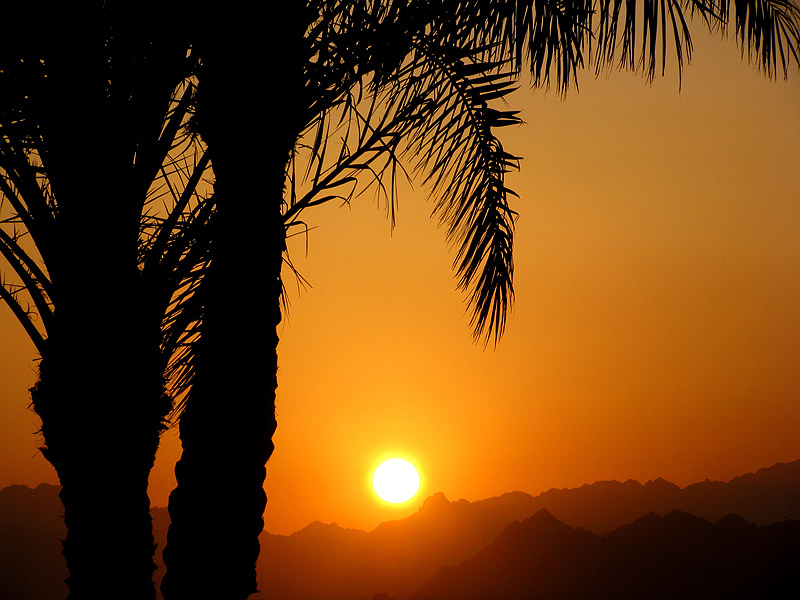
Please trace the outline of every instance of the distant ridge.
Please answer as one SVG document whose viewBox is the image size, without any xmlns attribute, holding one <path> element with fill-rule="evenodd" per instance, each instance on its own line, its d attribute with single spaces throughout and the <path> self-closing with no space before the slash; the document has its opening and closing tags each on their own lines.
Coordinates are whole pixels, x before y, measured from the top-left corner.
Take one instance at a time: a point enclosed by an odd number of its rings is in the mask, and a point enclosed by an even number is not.
<svg viewBox="0 0 800 600">
<path fill-rule="evenodd" d="M 441 567 L 457 565 L 473 556 L 487 546 L 510 524 L 540 514 L 596 534 L 605 535 L 650 513 L 654 516 L 680 511 L 714 522 L 732 513 L 738 514 L 741 522 L 763 525 L 788 519 L 800 519 L 800 465 L 799 461 L 780 463 L 752 474 L 742 475 L 727 483 L 706 481 L 683 488 L 659 478 L 644 484 L 631 480 L 625 482 L 603 481 L 573 489 L 550 490 L 535 497 L 522 492 L 512 492 L 476 502 L 461 500 L 450 502 L 441 492 L 427 498 L 417 513 L 401 520 L 385 522 L 369 533 L 329 526 L 318 543 L 308 528 L 289 536 L 276 536 L 265 533 L 262 537 L 262 560 L 259 565 L 259 587 L 267 598 L 279 600 L 344 600 L 370 598 L 379 591 L 396 600 L 403 600 L 435 574 Z M 341 542 L 337 542 L 337 528 Z"/>
<path fill-rule="evenodd" d="M 290 536 L 278 536 L 265 533 L 260 537 L 262 551 L 258 568 L 260 589 L 266 599 L 299 599 L 342 600 L 369 598 L 382 591 L 395 598 L 405 597 L 435 574 L 442 565 L 458 563 L 472 556 L 492 540 L 508 523 L 530 516 L 530 496 L 517 492 L 479 502 L 448 501 L 441 492 L 427 498 L 417 513 L 401 520 L 384 522 L 371 532 L 344 529 L 335 525 L 312 524 Z"/>
<path fill-rule="evenodd" d="M 474 502 L 463 500 L 451 502 L 441 492 L 426 499 L 417 513 L 401 520 L 385 522 L 369 533 L 316 522 L 289 536 L 261 534 L 262 554 L 258 567 L 260 595 L 252 597 L 273 600 L 363 600 L 382 592 L 396 600 L 404 600 L 448 566 L 452 568 L 474 557 L 495 542 L 516 521 L 519 526 L 538 516 L 526 526 L 551 524 L 556 532 L 579 527 L 582 536 L 626 535 L 624 526 L 645 519 L 638 527 L 678 510 L 733 530 L 800 518 L 800 460 L 776 465 L 734 478 L 729 483 L 704 481 L 682 489 L 660 478 L 648 483 L 603 481 L 573 489 L 550 490 L 535 497 L 519 491 Z M 57 486 L 42 485 L 33 490 L 21 485 L 0 490 L 0 597 L 4 600 L 49 600 L 66 596 L 65 571 L 59 541 L 65 534 Z M 166 508 L 152 509 L 159 567 L 169 521 Z M 157 583 L 163 575 L 163 566 L 155 574 Z"/>
<path fill-rule="evenodd" d="M 63 507 L 58 496 L 59 487 L 41 483 L 35 490 L 21 485 L 14 485 L 0 490 L 0 598 L 7 600 L 46 600 L 66 598 L 68 589 L 64 581 L 68 573 L 61 551 L 61 540 L 67 535 L 63 519 Z"/>
<path fill-rule="evenodd" d="M 552 489 L 536 496 L 531 504 L 532 512 L 545 508 L 562 521 L 602 535 L 649 512 L 665 514 L 674 510 L 679 510 L 702 517 L 713 522 L 730 513 L 735 513 L 756 524 L 766 524 L 787 519 L 800 519 L 800 460 L 782 463 L 734 478 L 727 483 L 707 480 L 682 488 L 661 478 L 642 484 L 632 479 L 623 483 L 616 481 L 601 481 L 572 489 Z"/>
<path fill-rule="evenodd" d="M 776 600 L 789 597 L 800 581 L 797 567 L 800 562 L 800 521 L 786 521 L 766 526 L 749 525 L 741 517 L 731 516 L 714 523 L 678 510 L 661 517 L 652 512 L 604 537 L 564 524 L 543 509 L 527 520 L 510 524 L 493 542 L 475 556 L 456 567 L 445 567 L 411 596 L 411 600 L 460 600 L 465 598 L 485 600 L 599 600 L 607 598 L 618 600 L 674 600 L 706 600 L 713 598 L 732 600 Z"/>
</svg>

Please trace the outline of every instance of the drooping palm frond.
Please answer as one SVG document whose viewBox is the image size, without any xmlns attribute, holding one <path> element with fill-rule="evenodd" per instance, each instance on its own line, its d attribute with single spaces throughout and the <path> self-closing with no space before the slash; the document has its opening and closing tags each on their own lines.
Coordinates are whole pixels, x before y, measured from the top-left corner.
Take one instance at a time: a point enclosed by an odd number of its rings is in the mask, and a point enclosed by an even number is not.
<svg viewBox="0 0 800 600">
<path fill-rule="evenodd" d="M 408 176 L 402 164 L 408 159 L 430 187 L 436 203 L 434 213 L 447 228 L 447 239 L 456 249 L 455 267 L 459 287 L 468 293 L 474 337 L 485 341 L 501 335 L 513 296 L 513 262 L 511 252 L 514 215 L 507 202 L 509 191 L 503 183 L 505 173 L 516 166 L 516 158 L 505 152 L 492 130 L 519 122 L 513 111 L 501 111 L 489 106 L 513 90 L 513 76 L 502 72 L 503 63 L 480 62 L 484 49 L 467 50 L 431 43 L 429 38 L 418 37 L 414 53 L 392 73 L 381 74 L 350 91 L 342 93 L 337 102 L 311 122 L 288 167 L 289 203 L 285 216 L 289 224 L 306 208 L 333 200 L 347 203 L 373 186 L 392 219 L 394 212 L 397 175 Z M 305 168 L 298 172 L 298 162 L 305 162 Z"/>
<path fill-rule="evenodd" d="M 196 356 L 196 345 L 199 340 L 205 305 L 203 280 L 208 270 L 213 232 L 213 217 L 214 201 L 213 196 L 202 201 L 186 217 L 184 226 L 174 232 L 168 250 L 174 257 L 164 261 L 169 268 L 165 273 L 173 292 L 166 307 L 162 327 L 162 353 L 166 362 L 165 375 L 170 393 L 175 401 L 172 412 L 176 414 L 182 409 L 186 393 L 190 389 L 195 372 Z"/>
<path fill-rule="evenodd" d="M 28 127 L 27 123 L 17 122 L 6 128 L 6 121 L 0 121 L 0 193 L 8 207 L 7 216 L 12 215 L 11 220 L 30 237 L 30 242 L 35 245 L 43 262 L 46 263 L 53 253 L 53 236 L 57 212 L 57 208 L 47 176 L 41 166 L 39 158 L 39 149 L 41 141 L 37 139 L 35 127 Z M 53 297 L 52 287 L 48 293 Z M 46 281 L 42 285 L 49 285 Z"/>
<path fill-rule="evenodd" d="M 515 212 L 510 208 L 508 197 L 515 194 L 504 185 L 505 174 L 518 167 L 518 158 L 505 151 L 494 131 L 499 128 L 520 123 L 515 111 L 499 110 L 490 106 L 493 101 L 500 100 L 514 89 L 513 77 L 502 71 L 502 63 L 480 62 L 480 50 L 468 50 L 434 44 L 431 40 L 422 40 L 407 67 L 400 84 L 390 98 L 406 115 L 399 133 L 406 142 L 405 155 L 409 156 L 430 186 L 435 205 L 434 214 L 445 227 L 447 240 L 456 250 L 454 264 L 459 288 L 467 292 L 474 337 L 486 343 L 493 337 L 496 344 L 503 332 L 507 313 L 513 302 L 513 257 L 512 253 Z"/>
<path fill-rule="evenodd" d="M 295 222 L 300 213 L 307 208 L 334 200 L 345 204 L 374 188 L 379 204 L 384 205 L 392 221 L 396 199 L 396 179 L 399 173 L 405 173 L 398 155 L 400 136 L 398 131 L 405 117 L 385 104 L 379 94 L 367 94 L 365 99 L 359 94 L 343 94 L 343 99 L 315 119 L 300 138 L 288 167 L 289 198 L 285 219 L 288 226 Z M 297 164 L 305 162 L 305 168 L 301 174 L 296 173 Z"/>
<path fill-rule="evenodd" d="M 484 61 L 509 61 L 515 71 L 529 70 L 534 86 L 550 86 L 554 73 L 557 89 L 564 94 L 570 86 L 577 84 L 577 73 L 589 60 L 588 50 L 591 33 L 592 0 L 523 0 L 510 2 L 506 0 L 446 0 L 432 11 L 436 13 L 431 20 L 430 33 L 445 43 L 472 50 L 482 49 Z"/>
<path fill-rule="evenodd" d="M 153 295 L 162 318 L 161 355 L 168 392 L 174 401 L 173 412 L 178 411 L 194 376 L 195 347 L 203 317 L 204 299 L 199 292 L 208 267 L 214 206 L 210 177 L 210 156 L 205 146 L 189 126 L 193 115 L 194 83 L 189 81 L 177 89 L 159 141 L 163 152 L 158 173 L 151 182 L 141 223 L 138 260 L 144 283 Z"/>
<path fill-rule="evenodd" d="M 456 36 L 444 35 L 436 22 L 453 3 L 444 2 L 441 7 L 413 1 L 385 3 L 386 10 L 378 11 L 378 2 L 361 2 L 353 15 L 336 23 L 336 33 L 327 38 L 317 33 L 318 40 L 337 40 L 336 51 L 344 45 L 339 40 L 359 40 L 370 49 L 355 59 L 361 79 L 349 88 L 338 88 L 338 96 L 329 98 L 327 110 L 318 112 L 310 124 L 288 169 L 289 204 L 286 221 L 291 221 L 305 208 L 335 199 L 346 203 L 372 185 L 393 216 L 397 175 L 404 172 L 403 161 L 408 159 L 430 187 L 435 200 L 434 213 L 445 226 L 448 240 L 456 252 L 454 263 L 459 288 L 467 292 L 474 336 L 482 341 L 500 338 L 513 297 L 513 268 L 512 247 L 514 212 L 509 208 L 504 174 L 517 166 L 515 157 L 505 152 L 493 130 L 519 122 L 514 112 L 490 107 L 513 89 L 512 61 L 491 61 L 497 49 L 481 46 L 483 21 L 468 19 L 460 27 L 475 29 L 458 44 L 451 43 Z M 297 163 L 305 159 L 306 191 L 299 195 Z M 317 53 L 314 70 L 331 61 L 335 52 Z M 550 63 L 541 50 L 540 76 L 543 82 L 549 75 Z M 563 69 L 566 74 L 574 73 L 571 65 Z M 535 41 L 544 47 L 540 34 Z M 356 31 L 348 29 L 358 20 Z M 570 36 L 562 30 L 560 40 Z"/>
<path fill-rule="evenodd" d="M 786 78 L 792 62 L 800 67 L 800 6 L 796 0 L 733 0 L 736 38 L 749 61 L 755 63 L 761 71 L 771 78 L 782 74 Z M 720 0 L 720 18 L 729 24 L 730 18 L 730 0 Z"/>
<path fill-rule="evenodd" d="M 665 74 L 667 61 L 671 46 L 674 51 L 679 77 L 682 72 L 683 66 L 690 61 L 693 47 L 690 32 L 685 13 L 689 11 L 701 14 L 709 23 L 716 18 L 711 7 L 689 0 L 596 0 L 593 26 L 595 32 L 595 50 L 593 56 L 597 71 L 607 66 L 616 66 L 633 71 L 640 70 L 649 81 L 655 77 L 659 61 L 661 74 Z M 618 49 L 621 54 L 616 61 Z"/>
<path fill-rule="evenodd" d="M 14 234 L 10 235 L 0 227 L 0 254 L 11 267 L 21 283 L 16 284 L 3 280 L 0 285 L 3 298 L 28 334 L 38 351 L 42 351 L 47 332 L 53 321 L 53 304 L 44 289 L 50 284 L 47 276 L 23 248 L 20 242 L 20 236 Z M 20 296 L 23 292 L 33 303 L 35 311 L 28 306 L 23 308 Z"/>
<path fill-rule="evenodd" d="M 631 70 L 641 70 L 650 80 L 655 76 L 659 59 L 661 74 L 665 71 L 667 58 L 672 46 L 680 75 L 683 65 L 690 61 L 693 48 L 688 21 L 690 17 L 698 16 L 709 29 L 728 35 L 732 18 L 737 40 L 747 58 L 769 77 L 788 74 L 792 61 L 800 67 L 800 11 L 796 0 L 733 0 L 733 11 L 730 0 L 596 0 L 594 29 L 596 46 L 593 57 L 597 69 L 613 64 Z M 615 61 L 618 50 L 620 54 L 619 61 Z"/>
<path fill-rule="evenodd" d="M 515 0 L 444 0 L 433 11 L 440 11 L 431 21 L 431 28 L 444 38 L 462 45 L 468 43 L 492 48 L 492 59 L 512 59 L 518 71 L 530 70 L 534 85 L 549 84 L 551 72 L 555 72 L 558 89 L 563 94 L 571 84 L 577 84 L 577 71 L 593 60 L 597 70 L 612 66 L 641 72 L 651 80 L 659 70 L 664 74 L 669 56 L 673 54 L 679 73 L 690 60 L 693 47 L 688 21 L 696 16 L 709 28 L 723 33 L 734 32 L 744 54 L 768 76 L 786 75 L 792 64 L 800 65 L 800 11 L 797 0 Z"/>
<path fill-rule="evenodd" d="M 18 296 L 21 293 L 27 291 L 27 287 L 22 285 L 15 285 L 7 282 L 0 275 L 0 299 L 8 306 L 31 340 L 38 352 L 42 352 L 44 348 L 45 337 L 41 333 L 35 324 L 37 314 L 28 307 L 23 307 L 23 303 Z"/>
<path fill-rule="evenodd" d="M 2 298 L 9 306 L 40 352 L 53 322 L 53 305 L 56 295 L 55 289 L 45 267 L 41 263 L 42 248 L 46 256 L 50 248 L 53 217 L 53 205 L 47 189 L 47 183 L 37 164 L 35 151 L 30 148 L 27 141 L 16 145 L 9 135 L 0 135 L 0 255 L 17 277 L 13 280 L 5 277 L 0 285 Z M 4 132 L 0 121 L 0 134 Z"/>
<path fill-rule="evenodd" d="M 529 70 L 534 85 L 548 86 L 553 79 L 560 93 L 577 84 L 577 72 L 593 61 L 597 70 L 614 66 L 641 72 L 648 80 L 665 71 L 670 54 L 676 60 L 679 75 L 692 54 L 689 17 L 698 17 L 710 28 L 726 31 L 729 0 L 443 0 L 434 4 L 420 0 L 335 2 L 316 1 L 306 4 L 317 17 L 310 25 L 308 83 L 317 100 L 309 105 L 310 122 L 298 148 L 306 153 L 306 179 L 312 184 L 298 195 L 297 158 L 291 162 L 287 175 L 291 190 L 287 215 L 292 220 L 306 207 L 335 199 L 347 202 L 358 194 L 358 172 L 367 172 L 394 204 L 394 173 L 403 165 L 398 152 L 403 145 L 413 149 L 407 153 L 439 195 L 435 213 L 448 224 L 448 239 L 458 247 L 456 268 L 460 287 L 472 289 L 471 306 L 484 308 L 473 314 L 473 326 L 487 318 L 502 330 L 500 315 L 488 298 L 474 295 L 486 282 L 504 279 L 496 265 L 510 262 L 510 243 L 513 220 L 502 175 L 517 164 L 515 158 L 505 153 L 493 129 L 516 122 L 513 113 L 480 104 L 503 96 L 512 79 Z M 798 19 L 796 0 L 735 0 L 739 41 L 759 55 L 762 69 L 771 74 L 797 60 Z M 461 52 L 461 67 L 442 53 L 435 61 L 432 49 L 438 47 Z M 376 95 L 381 98 L 378 111 L 370 103 Z M 493 233 L 484 238 L 476 232 L 482 228 Z M 478 257 L 486 259 L 479 278 Z M 426 57 L 422 40 L 429 44 Z M 493 299 L 500 306 L 500 294 Z"/>
</svg>

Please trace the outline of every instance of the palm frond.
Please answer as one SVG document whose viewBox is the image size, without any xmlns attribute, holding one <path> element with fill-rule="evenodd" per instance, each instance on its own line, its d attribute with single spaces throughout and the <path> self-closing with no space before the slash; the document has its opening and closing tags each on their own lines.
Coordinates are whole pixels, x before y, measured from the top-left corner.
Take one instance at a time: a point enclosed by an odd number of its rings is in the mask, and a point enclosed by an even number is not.
<svg viewBox="0 0 800 600">
<path fill-rule="evenodd" d="M 507 313 L 513 302 L 513 261 L 512 250 L 515 213 L 509 206 L 508 197 L 515 194 L 504 185 L 505 174 L 518 166 L 518 159 L 505 151 L 494 131 L 499 128 L 520 123 L 516 112 L 491 108 L 490 103 L 503 98 L 514 89 L 513 76 L 502 71 L 503 63 L 481 62 L 481 50 L 469 51 L 422 41 L 390 99 L 403 116 L 398 133 L 407 145 L 404 154 L 413 157 L 418 172 L 424 173 L 435 203 L 434 214 L 445 227 L 448 242 L 457 249 L 454 264 L 459 288 L 467 292 L 474 337 L 487 343 L 493 336 L 496 344 L 504 329 Z"/>
<path fill-rule="evenodd" d="M 0 254 L 16 273 L 23 288 L 32 300 L 40 318 L 45 332 L 51 327 L 53 319 L 53 307 L 51 298 L 47 294 L 46 289 L 52 289 L 49 279 L 42 270 L 23 248 L 20 242 L 20 235 L 10 235 L 0 227 Z"/>
<path fill-rule="evenodd" d="M 641 71 L 648 80 L 652 80 L 660 68 L 661 75 L 665 74 L 668 56 L 673 50 L 680 78 L 684 65 L 690 63 L 693 47 L 685 12 L 699 12 L 708 23 L 717 21 L 712 7 L 690 0 L 597 0 L 595 14 L 598 19 L 593 60 L 598 71 L 607 66 L 615 66 L 633 71 Z M 620 53 L 618 63 L 616 59 L 618 49 Z"/>
<path fill-rule="evenodd" d="M 38 151 L 33 148 L 20 147 L 14 143 L 10 135 L 0 135 L 0 193 L 11 206 L 15 216 L 31 237 L 45 263 L 50 259 L 54 225 L 57 212 L 55 201 L 49 193 L 49 183 L 37 161 L 39 157 Z M 6 134 L 5 124 L 0 122 L 0 132 Z"/>
<path fill-rule="evenodd" d="M 400 58 L 382 55 L 361 62 L 371 78 L 343 91 L 311 121 L 287 169 L 289 206 L 285 216 L 288 224 L 305 208 L 333 200 L 348 202 L 372 186 L 393 218 L 397 175 L 406 175 L 401 157 L 410 158 L 431 189 L 435 200 L 434 213 L 447 228 L 447 239 L 456 249 L 455 267 L 459 288 L 468 292 L 473 331 L 477 339 L 500 338 L 513 297 L 511 244 L 515 214 L 508 205 L 509 191 L 504 184 L 505 173 L 517 166 L 517 158 L 505 152 L 493 130 L 520 122 L 515 113 L 490 107 L 514 89 L 513 60 L 491 60 L 502 52 L 477 44 L 485 33 L 480 30 L 480 18 L 462 25 L 478 28 L 465 48 L 441 41 L 447 37 L 435 34 L 437 7 L 420 8 L 425 3 L 399 2 L 383 14 L 370 13 L 359 30 L 362 40 L 379 31 L 381 40 L 395 40 Z M 538 34 L 539 78 L 544 83 L 558 53 L 547 59 L 542 36 Z M 571 36 L 557 16 L 550 10 L 550 17 L 561 41 Z M 559 72 L 571 78 L 579 61 L 577 51 Z M 396 7 L 414 3 L 415 17 Z M 304 177 L 300 179 L 299 162 L 304 162 Z"/>
<path fill-rule="evenodd" d="M 659 63 L 661 74 L 665 72 L 667 56 L 673 49 L 680 76 L 684 65 L 690 62 L 693 47 L 687 17 L 698 16 L 710 30 L 728 34 L 732 17 L 736 37 L 744 55 L 769 77 L 777 77 L 781 72 L 785 78 L 792 64 L 800 66 L 800 8 L 795 0 L 733 0 L 733 8 L 730 0 L 597 0 L 595 7 L 596 29 L 595 50 L 593 56 L 598 70 L 615 62 L 616 54 L 620 53 L 617 65 L 625 69 L 642 71 L 649 80 L 655 76 Z"/>
<path fill-rule="evenodd" d="M 399 174 L 405 174 L 398 155 L 399 135 L 397 131 L 403 117 L 384 103 L 381 94 L 372 92 L 364 98 L 359 94 L 346 93 L 328 110 L 319 115 L 309 126 L 301 137 L 287 169 L 290 204 L 284 214 L 286 224 L 291 224 L 304 209 L 335 200 L 345 203 L 374 189 L 378 204 L 386 207 L 387 214 L 393 221 L 396 202 L 396 179 Z M 296 166 L 300 162 L 305 162 L 304 177 L 298 177 Z"/>
<path fill-rule="evenodd" d="M 781 72 L 785 78 L 793 61 L 800 68 L 800 7 L 795 0 L 733 0 L 735 15 L 735 35 L 744 53 L 750 62 L 755 63 L 761 71 L 771 78 L 777 77 Z M 730 0 L 721 5 L 723 18 L 728 22 L 730 13 Z"/>
<path fill-rule="evenodd" d="M 428 11 L 434 13 L 429 27 L 431 34 L 444 43 L 483 52 L 482 61 L 511 61 L 516 71 L 521 72 L 528 67 L 534 86 L 550 86 L 553 72 L 559 93 L 565 93 L 571 85 L 577 85 L 577 73 L 589 59 L 586 52 L 591 35 L 592 0 L 520 0 L 513 2 L 502 0 L 453 0 Z"/>
<path fill-rule="evenodd" d="M 173 159 L 169 161 L 170 171 L 162 171 L 161 179 L 174 179 L 183 189 L 177 190 L 167 186 L 173 199 L 173 205 L 165 217 L 152 216 L 144 222 L 152 232 L 144 238 L 140 261 L 143 265 L 142 274 L 163 315 L 161 350 L 168 390 L 173 399 L 182 399 L 191 384 L 194 367 L 194 343 L 199 335 L 199 325 L 202 321 L 204 305 L 200 285 L 207 271 L 212 233 L 211 222 L 214 210 L 214 197 L 202 197 L 197 188 L 208 166 L 208 152 L 203 152 L 199 159 Z"/>
<path fill-rule="evenodd" d="M 40 354 L 44 351 L 45 342 L 45 338 L 37 328 L 34 322 L 36 318 L 35 313 L 29 308 L 23 308 L 22 304 L 18 297 L 19 293 L 27 289 L 23 286 L 15 286 L 7 283 L 3 280 L 0 280 L 0 298 L 4 303 L 8 305 L 12 312 L 24 329 Z"/>
</svg>

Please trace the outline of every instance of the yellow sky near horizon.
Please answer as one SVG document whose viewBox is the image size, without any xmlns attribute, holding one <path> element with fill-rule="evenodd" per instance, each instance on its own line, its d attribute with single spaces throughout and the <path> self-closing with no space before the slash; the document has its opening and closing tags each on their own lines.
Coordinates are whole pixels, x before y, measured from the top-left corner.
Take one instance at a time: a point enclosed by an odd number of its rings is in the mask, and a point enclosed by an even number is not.
<svg viewBox="0 0 800 600">
<path fill-rule="evenodd" d="M 779 462 L 800 459 L 800 72 L 792 72 L 788 82 L 766 80 L 741 61 L 734 43 L 717 41 L 698 31 L 693 64 L 685 70 L 680 92 L 674 72 L 648 86 L 639 76 L 615 72 L 608 77 L 583 73 L 580 92 L 561 100 L 555 93 L 520 89 L 509 101 L 527 123 L 501 133 L 507 150 L 524 158 L 507 182 L 520 196 L 512 205 L 520 213 L 515 244 L 516 302 L 504 339 L 494 351 L 472 343 L 462 295 L 456 291 L 443 233 L 430 218 L 422 189 L 403 189 L 395 231 L 369 197 L 344 208 L 328 205 L 306 213 L 304 220 L 315 227 L 306 240 L 292 239 L 292 260 L 313 288 L 291 294 L 291 312 L 281 331 L 276 452 L 268 467 L 266 529 L 288 534 L 315 520 L 366 529 L 416 511 L 424 498 L 441 490 L 448 498 L 477 500 L 517 489 L 535 494 L 553 487 L 572 487 L 602 479 L 667 479 L 683 486 L 707 478 L 724 480 Z M 28 407 L 27 389 L 35 380 L 35 353 L 6 308 L 0 308 L 0 486 L 57 481 L 51 468 L 37 452 L 36 416 Z M 418 466 L 423 484 L 416 499 L 394 508 L 376 499 L 369 486 L 372 469 L 392 455 L 408 458 Z M 167 432 L 150 482 L 153 505 L 164 506 L 174 481 L 171 470 L 179 452 L 174 432 Z"/>
</svg>

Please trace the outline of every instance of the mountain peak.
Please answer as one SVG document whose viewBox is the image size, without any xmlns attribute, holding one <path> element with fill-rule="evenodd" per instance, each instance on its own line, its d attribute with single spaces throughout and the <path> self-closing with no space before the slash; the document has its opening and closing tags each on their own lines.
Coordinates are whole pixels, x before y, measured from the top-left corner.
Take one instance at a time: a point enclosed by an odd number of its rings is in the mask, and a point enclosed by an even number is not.
<svg viewBox="0 0 800 600">
<path fill-rule="evenodd" d="M 315 538 L 336 536 L 346 532 L 358 531 L 343 528 L 336 523 L 324 523 L 318 520 L 317 520 L 291 535 L 292 537 L 301 538 Z"/>
<path fill-rule="evenodd" d="M 719 529 L 730 532 L 745 531 L 754 528 L 755 526 L 739 515 L 734 513 L 730 513 L 717 521 L 714 525 Z"/>
<path fill-rule="evenodd" d="M 548 510 L 543 508 L 538 511 L 533 515 L 521 523 L 523 527 L 528 533 L 533 532 L 539 535 L 554 533 L 564 533 L 572 531 L 572 527 L 564 523 L 552 515 Z"/>
<path fill-rule="evenodd" d="M 558 521 L 546 508 L 542 508 L 533 515 L 530 519 L 535 519 L 542 522 L 547 522 Z"/>
<path fill-rule="evenodd" d="M 422 511 L 436 510 L 442 507 L 450 506 L 451 502 L 446 497 L 443 492 L 437 492 L 425 499 L 420 509 Z"/>
<path fill-rule="evenodd" d="M 669 491 L 679 491 L 680 487 L 675 484 L 664 479 L 660 477 L 646 482 L 644 486 L 648 490 L 664 492 Z"/>
</svg>

